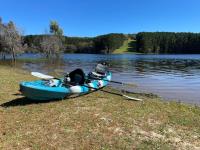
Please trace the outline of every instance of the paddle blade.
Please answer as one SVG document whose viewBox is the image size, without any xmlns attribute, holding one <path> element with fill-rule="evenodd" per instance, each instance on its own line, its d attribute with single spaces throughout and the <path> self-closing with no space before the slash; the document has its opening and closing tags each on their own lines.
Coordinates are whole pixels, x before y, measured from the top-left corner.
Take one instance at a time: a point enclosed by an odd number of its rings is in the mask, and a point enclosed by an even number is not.
<svg viewBox="0 0 200 150">
<path fill-rule="evenodd" d="M 37 72 L 31 72 L 31 76 L 32 75 L 39 78 L 44 79 L 53 79 L 55 77 L 47 75 Z"/>
<path fill-rule="evenodd" d="M 141 99 L 137 98 L 125 95 L 121 95 L 124 97 L 131 100 L 140 101 L 144 101 Z"/>
</svg>

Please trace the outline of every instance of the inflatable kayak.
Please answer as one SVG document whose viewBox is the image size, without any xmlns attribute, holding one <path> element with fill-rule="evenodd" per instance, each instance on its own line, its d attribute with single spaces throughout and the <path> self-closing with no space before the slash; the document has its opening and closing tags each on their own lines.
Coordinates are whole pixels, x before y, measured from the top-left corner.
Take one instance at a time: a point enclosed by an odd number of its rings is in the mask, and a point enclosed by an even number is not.
<svg viewBox="0 0 200 150">
<path fill-rule="evenodd" d="M 93 78 L 89 76 L 85 77 L 84 78 L 84 82 L 80 81 L 83 83 L 77 84 L 78 83 L 74 84 L 71 85 L 66 83 L 64 78 L 60 78 L 60 79 L 55 78 L 47 80 L 41 79 L 41 80 L 25 82 L 21 82 L 20 85 L 20 91 L 23 95 L 29 99 L 36 100 L 48 100 L 59 99 L 63 99 L 70 96 L 74 94 L 79 95 L 88 93 L 92 91 L 97 90 L 108 85 L 112 75 L 110 71 L 106 72 L 104 76 L 101 76 L 101 75 L 97 78 Z M 71 83 L 73 82 L 68 82 Z"/>
</svg>

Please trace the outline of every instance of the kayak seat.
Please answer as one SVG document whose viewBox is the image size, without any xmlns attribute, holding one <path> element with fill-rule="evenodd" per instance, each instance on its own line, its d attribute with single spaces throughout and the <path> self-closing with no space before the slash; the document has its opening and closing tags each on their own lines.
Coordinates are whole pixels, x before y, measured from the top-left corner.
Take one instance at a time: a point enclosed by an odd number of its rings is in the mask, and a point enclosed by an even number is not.
<svg viewBox="0 0 200 150">
<path fill-rule="evenodd" d="M 95 72 L 103 76 L 105 76 L 108 70 L 107 66 L 103 64 L 97 64 L 96 69 L 95 67 Z"/>
<path fill-rule="evenodd" d="M 69 78 L 70 78 L 70 81 L 66 80 L 64 79 L 64 84 L 67 85 L 83 85 L 85 82 L 85 74 L 82 69 L 77 69 L 71 72 L 66 76 L 65 77 L 66 79 Z"/>
<path fill-rule="evenodd" d="M 91 72 L 88 74 L 88 78 L 94 80 L 92 79 L 100 80 L 98 79 L 103 79 L 106 75 L 107 74 L 103 75 L 96 72 Z"/>
<path fill-rule="evenodd" d="M 97 64 L 96 69 L 95 67 L 95 71 L 89 73 L 88 76 L 90 79 L 102 79 L 107 75 L 108 69 L 106 65 L 104 64 Z"/>
</svg>

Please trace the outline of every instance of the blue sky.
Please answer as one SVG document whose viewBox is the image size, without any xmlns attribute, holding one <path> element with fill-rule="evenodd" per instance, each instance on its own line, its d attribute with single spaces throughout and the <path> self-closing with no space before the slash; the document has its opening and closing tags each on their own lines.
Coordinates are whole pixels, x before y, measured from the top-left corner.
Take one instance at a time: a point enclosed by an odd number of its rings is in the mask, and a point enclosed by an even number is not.
<svg viewBox="0 0 200 150">
<path fill-rule="evenodd" d="M 5 23 L 12 19 L 20 29 L 24 30 L 24 34 L 41 34 L 48 30 L 49 22 L 51 20 L 56 20 L 63 29 L 66 36 L 94 36 L 109 33 L 135 33 L 143 31 L 164 31 L 187 32 L 200 32 L 200 0 L 130 0 L 5 0 L 1 1 L 0 10 L 0 15 Z"/>
</svg>

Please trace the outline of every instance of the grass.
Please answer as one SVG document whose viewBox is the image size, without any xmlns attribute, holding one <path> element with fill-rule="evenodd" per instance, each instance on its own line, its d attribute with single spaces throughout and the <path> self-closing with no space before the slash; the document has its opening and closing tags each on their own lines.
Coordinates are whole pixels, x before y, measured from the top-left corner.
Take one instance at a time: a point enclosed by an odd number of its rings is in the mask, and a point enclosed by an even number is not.
<svg viewBox="0 0 200 150">
<path fill-rule="evenodd" d="M 131 39 L 127 39 L 129 40 L 124 41 L 123 45 L 119 48 L 114 51 L 113 54 L 117 54 L 130 53 L 138 54 L 140 53 L 136 52 L 136 41 Z"/>
<path fill-rule="evenodd" d="M 200 149 L 200 107 L 174 102 L 164 102 L 158 97 L 146 94 L 132 94 L 136 97 L 144 99 L 144 102 L 129 101 L 121 97 L 104 93 L 101 91 L 95 92 L 78 98 L 55 101 L 44 103 L 34 102 L 20 96 L 12 95 L 18 92 L 18 83 L 25 80 L 35 80 L 28 72 L 9 67 L 0 66 L 0 149 L 4 150 L 15 149 L 29 149 L 33 150 L 44 149 L 100 149 L 104 150 L 115 149 L 186 149 Z M 109 88 L 104 90 L 113 90 Z"/>
</svg>

